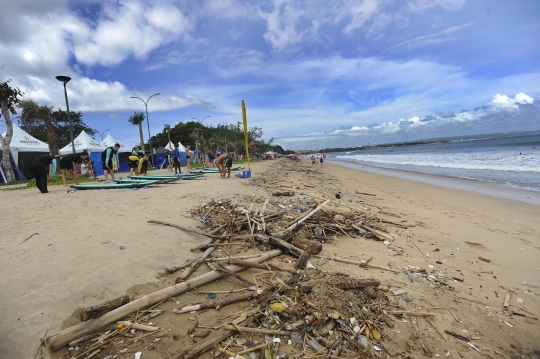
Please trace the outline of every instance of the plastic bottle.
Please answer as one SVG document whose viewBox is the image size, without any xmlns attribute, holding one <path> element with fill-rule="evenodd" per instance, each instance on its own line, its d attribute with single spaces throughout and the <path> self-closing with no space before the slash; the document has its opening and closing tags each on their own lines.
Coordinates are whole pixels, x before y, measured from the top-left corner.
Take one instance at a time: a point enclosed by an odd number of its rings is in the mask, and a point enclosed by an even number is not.
<svg viewBox="0 0 540 359">
<path fill-rule="evenodd" d="M 523 285 L 531 287 L 538 288 L 538 283 L 536 282 L 523 282 Z"/>
</svg>

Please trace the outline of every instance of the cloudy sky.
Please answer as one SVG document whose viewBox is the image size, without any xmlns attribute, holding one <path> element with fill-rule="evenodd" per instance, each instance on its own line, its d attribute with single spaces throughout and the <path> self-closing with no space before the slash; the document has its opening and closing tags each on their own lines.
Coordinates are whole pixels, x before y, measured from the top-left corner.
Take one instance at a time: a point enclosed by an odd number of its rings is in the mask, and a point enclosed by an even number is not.
<svg viewBox="0 0 540 359">
<path fill-rule="evenodd" d="M 109 129 L 112 135 L 130 147 L 138 142 L 138 130 L 126 120 L 135 111 L 144 110 L 144 103 L 129 96 L 147 97 L 160 92 L 148 102 L 151 134 L 162 131 L 164 125 L 206 117 L 204 125 L 241 121 L 241 100 L 245 100 L 249 125 L 262 127 L 267 140 L 272 137 L 286 149 L 301 149 L 354 146 L 446 136 L 540 129 L 540 0 L 505 1 L 453 0 L 254 0 L 130 1 L 0 0 L 0 82 L 9 78 L 30 97 L 39 103 L 65 109 L 62 84 L 54 78 L 58 75 L 69 75 L 68 92 L 71 110 L 83 112 L 86 123 L 100 131 Z M 0 121 L 0 132 L 6 129 Z"/>
</svg>

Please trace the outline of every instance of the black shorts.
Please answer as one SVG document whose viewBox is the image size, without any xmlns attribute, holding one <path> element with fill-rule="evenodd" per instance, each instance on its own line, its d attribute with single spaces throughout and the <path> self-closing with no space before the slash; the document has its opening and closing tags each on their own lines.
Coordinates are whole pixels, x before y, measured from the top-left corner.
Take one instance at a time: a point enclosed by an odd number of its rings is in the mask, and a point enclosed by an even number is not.
<svg viewBox="0 0 540 359">
<path fill-rule="evenodd" d="M 113 168 L 113 164 L 111 159 L 108 163 L 108 165 L 109 169 L 107 168 L 107 164 L 104 162 L 102 162 L 103 170 L 109 170 L 110 169 L 112 172 Z"/>
<path fill-rule="evenodd" d="M 71 161 L 70 158 L 65 158 L 60 160 L 60 169 L 63 170 L 73 170 L 73 166 Z"/>
<path fill-rule="evenodd" d="M 186 159 L 190 159 L 190 155 L 186 155 Z"/>
<path fill-rule="evenodd" d="M 228 168 L 232 167 L 233 159 L 231 158 L 227 158 L 227 160 L 225 166 L 226 167 Z"/>
<path fill-rule="evenodd" d="M 128 166 L 130 169 L 133 168 L 137 168 L 138 166 L 138 161 L 128 161 Z"/>
</svg>

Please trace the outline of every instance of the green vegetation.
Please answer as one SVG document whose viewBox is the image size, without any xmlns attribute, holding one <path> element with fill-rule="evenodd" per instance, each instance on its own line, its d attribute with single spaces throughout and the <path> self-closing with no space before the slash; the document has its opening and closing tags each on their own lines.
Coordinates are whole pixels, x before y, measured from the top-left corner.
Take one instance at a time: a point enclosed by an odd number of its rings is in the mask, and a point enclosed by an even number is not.
<svg viewBox="0 0 540 359">
<path fill-rule="evenodd" d="M 162 132 L 152 137 L 151 140 L 153 147 L 166 146 L 170 140 L 174 143 L 181 142 L 186 148 L 189 144 L 191 150 L 209 150 L 214 153 L 219 151 L 234 152 L 238 155 L 245 152 L 245 143 L 243 125 L 239 120 L 236 124 L 220 124 L 215 127 L 212 126 L 208 127 L 196 121 L 191 121 L 186 123 L 180 122 L 174 126 L 165 125 Z M 274 140 L 272 137 L 268 142 L 262 139 L 263 133 L 261 128 L 255 126 L 248 129 L 249 149 L 250 154 L 262 153 L 270 150 L 279 153 L 285 152 L 281 146 L 272 144 Z"/>
</svg>

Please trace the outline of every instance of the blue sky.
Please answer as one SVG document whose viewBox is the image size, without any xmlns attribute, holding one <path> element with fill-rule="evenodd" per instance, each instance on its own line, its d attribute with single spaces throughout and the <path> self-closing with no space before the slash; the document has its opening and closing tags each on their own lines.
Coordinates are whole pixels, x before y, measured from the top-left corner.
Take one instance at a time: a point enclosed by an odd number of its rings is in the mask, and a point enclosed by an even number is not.
<svg viewBox="0 0 540 359">
<path fill-rule="evenodd" d="M 142 102 L 129 96 L 147 97 L 160 92 L 148 102 L 151 134 L 162 131 L 164 124 L 174 124 L 208 116 L 203 124 L 234 123 L 241 120 L 241 99 L 246 102 L 249 125 L 262 127 L 266 141 L 272 137 L 286 149 L 307 149 L 353 146 L 459 135 L 514 131 L 540 130 L 540 1 L 420 0 L 293 0 L 241 1 L 234 0 L 178 1 L 125 1 L 1 0 L 3 15 L 0 22 L 0 81 L 9 78 L 31 98 L 40 103 L 65 109 L 62 84 L 55 80 L 55 75 L 67 75 L 73 78 L 67 87 L 71 110 L 83 112 L 86 123 L 100 131 L 108 129 L 115 138 L 129 147 L 138 142 L 138 129 L 126 121 L 133 111 L 145 110 Z"/>
</svg>

